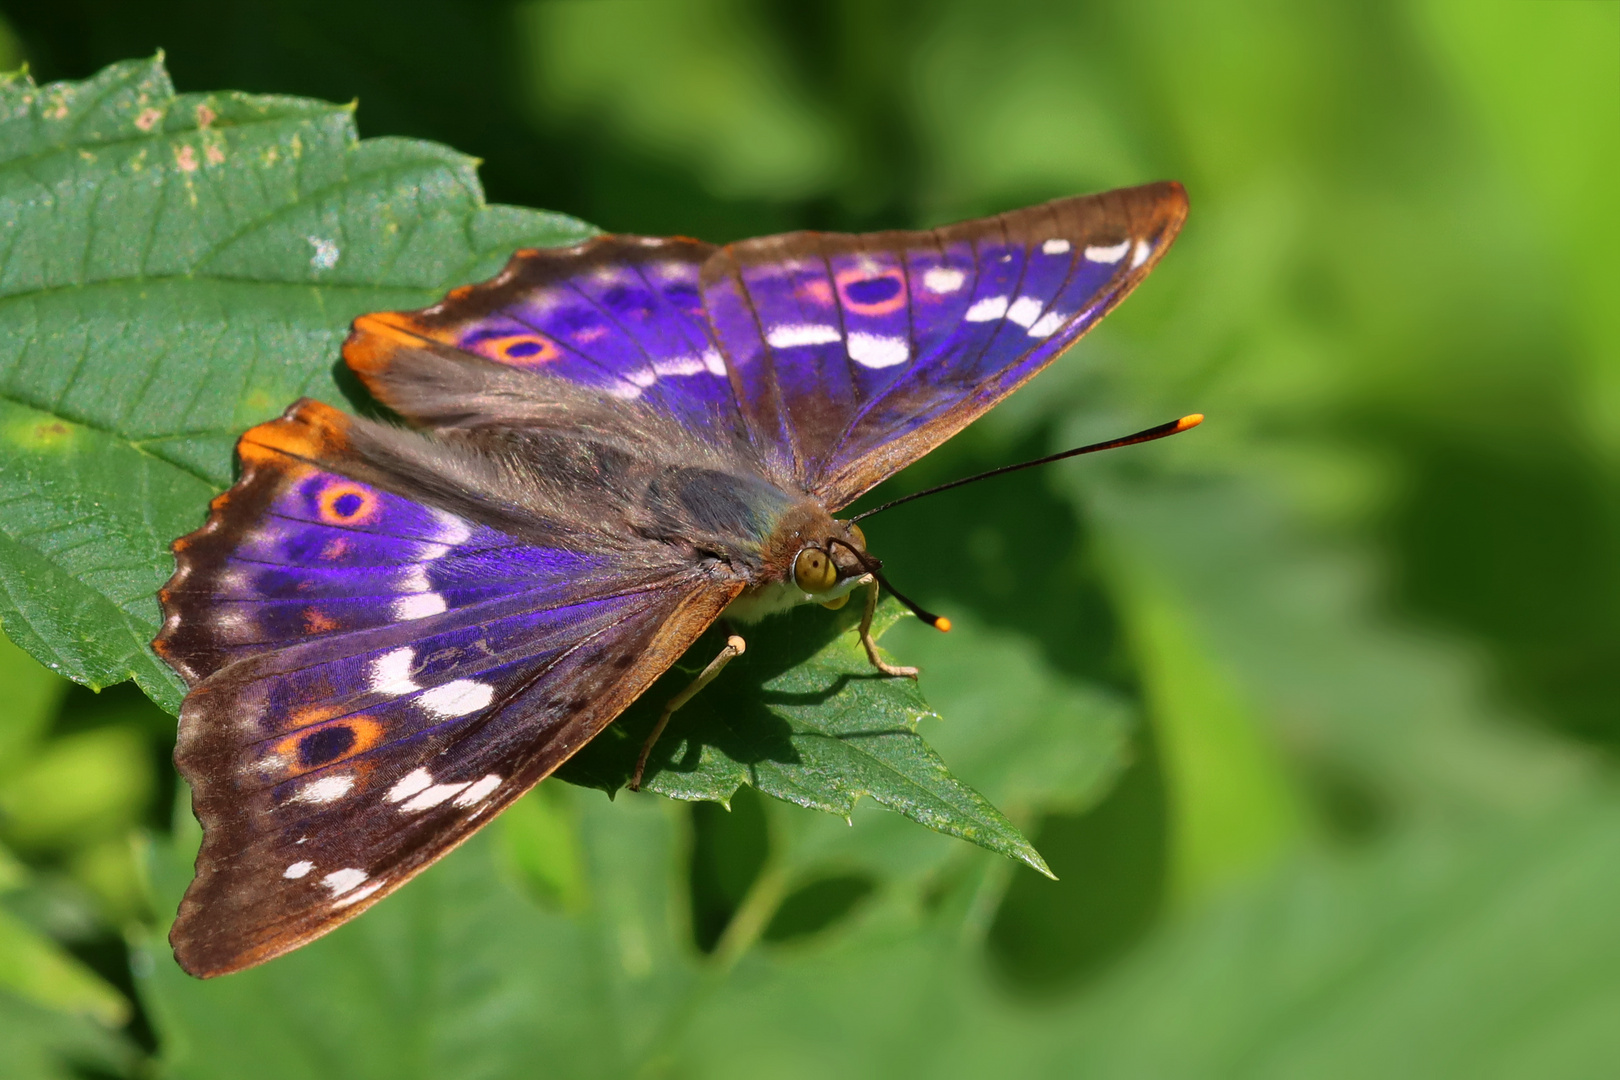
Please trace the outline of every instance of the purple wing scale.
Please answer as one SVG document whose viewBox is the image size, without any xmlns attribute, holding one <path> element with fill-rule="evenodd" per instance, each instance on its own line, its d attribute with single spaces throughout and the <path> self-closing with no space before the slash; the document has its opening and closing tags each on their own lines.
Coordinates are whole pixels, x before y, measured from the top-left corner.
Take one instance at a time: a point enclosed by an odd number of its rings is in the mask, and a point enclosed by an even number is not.
<svg viewBox="0 0 1620 1080">
<path fill-rule="evenodd" d="M 183 966 L 197 974 L 218 974 L 260 962 L 335 927 L 414 875 L 571 755 L 640 693 L 708 625 L 738 589 L 679 565 L 628 574 L 603 555 L 530 545 L 479 523 L 352 478 L 342 471 L 346 417 L 307 401 L 243 437 L 243 479 L 217 501 L 207 526 L 176 544 L 179 568 L 162 595 L 167 622 L 155 646 L 193 685 L 183 707 L 176 758 L 206 832 L 196 879 L 183 902 L 172 938 Z"/>
</svg>

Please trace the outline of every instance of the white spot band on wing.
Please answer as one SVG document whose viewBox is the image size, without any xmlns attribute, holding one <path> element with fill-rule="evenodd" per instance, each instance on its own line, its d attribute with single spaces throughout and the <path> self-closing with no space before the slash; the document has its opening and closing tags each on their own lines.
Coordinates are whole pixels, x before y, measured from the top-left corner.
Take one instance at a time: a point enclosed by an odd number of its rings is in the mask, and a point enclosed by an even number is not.
<svg viewBox="0 0 1620 1080">
<path fill-rule="evenodd" d="M 408 798 L 432 785 L 432 775 L 424 768 L 417 768 L 396 782 L 385 795 L 385 800 L 392 804 Z"/>
<path fill-rule="evenodd" d="M 440 527 L 433 538 L 437 543 L 448 545 L 445 553 L 452 547 L 459 546 L 472 536 L 472 529 L 470 524 L 458 516 L 439 509 L 433 509 L 432 514 Z"/>
<path fill-rule="evenodd" d="M 346 907 L 365 899 L 373 894 L 383 887 L 385 880 L 380 879 L 335 901 L 332 906 L 336 908 Z"/>
<path fill-rule="evenodd" d="M 354 777 L 348 774 L 341 774 L 321 778 L 303 785 L 293 797 L 294 801 L 319 804 L 329 803 L 345 796 L 354 787 Z"/>
<path fill-rule="evenodd" d="M 653 363 L 653 370 L 660 377 L 688 376 L 705 372 L 707 366 L 702 358 L 691 354 L 680 354 L 672 356 L 655 359 Z"/>
<path fill-rule="evenodd" d="M 366 871 L 356 868 L 345 868 L 325 875 L 322 881 L 335 895 L 340 895 L 356 887 L 366 880 L 369 876 Z"/>
<path fill-rule="evenodd" d="M 293 863 L 286 868 L 283 875 L 285 879 L 300 879 L 307 875 L 314 867 L 314 863 L 306 860 Z"/>
<path fill-rule="evenodd" d="M 1130 249 L 1131 241 L 1127 239 L 1111 246 L 1088 246 L 1084 251 L 1084 256 L 1088 261 L 1106 264 L 1118 263 Z"/>
<path fill-rule="evenodd" d="M 1045 338 L 1056 332 L 1064 326 L 1068 320 L 1069 316 L 1054 310 L 1044 315 L 1031 326 L 1028 331 L 1028 336 L 1035 338 Z"/>
<path fill-rule="evenodd" d="M 1130 267 L 1134 270 L 1143 264 L 1152 252 L 1153 247 L 1147 240 L 1137 240 Z"/>
<path fill-rule="evenodd" d="M 787 348 L 832 343 L 840 340 L 841 336 L 837 327 L 825 324 L 783 324 L 772 327 L 767 336 L 768 343 L 775 348 Z"/>
<path fill-rule="evenodd" d="M 401 813 L 416 813 L 441 804 L 469 787 L 469 782 L 434 785 L 424 790 L 399 807 Z"/>
<path fill-rule="evenodd" d="M 472 784 L 455 799 L 452 805 L 459 808 L 466 808 L 482 800 L 494 791 L 502 783 L 502 777 L 496 774 L 489 774 Z"/>
<path fill-rule="evenodd" d="M 1067 239 L 1055 238 L 1046 240 L 1042 245 L 1041 249 L 1044 254 L 1051 255 L 1065 254 L 1071 250 L 1071 244 Z"/>
<path fill-rule="evenodd" d="M 904 363 L 911 357 L 907 340 L 899 337 L 869 334 L 862 332 L 852 332 L 848 339 L 848 354 L 855 362 L 872 369 L 881 369 Z"/>
<path fill-rule="evenodd" d="M 923 276 L 924 287 L 930 292 L 937 294 L 951 293 L 961 288 L 966 278 L 965 273 L 959 269 L 944 267 L 934 267 L 927 270 Z"/>
<path fill-rule="evenodd" d="M 369 676 L 369 688 L 372 692 L 392 696 L 400 696 L 416 692 L 421 687 L 411 678 L 410 671 L 415 659 L 414 649 L 402 646 L 372 660 Z"/>
<path fill-rule="evenodd" d="M 447 610 L 447 603 L 441 594 L 434 592 L 425 592 L 405 596 L 394 601 L 391 610 L 395 618 L 402 621 L 422 618 L 442 613 Z"/>
<path fill-rule="evenodd" d="M 487 706 L 493 699 L 495 691 L 491 685 L 467 679 L 460 679 L 424 691 L 417 700 L 422 707 L 442 719 L 448 719 L 473 713 Z"/>
<path fill-rule="evenodd" d="M 1043 302 L 1033 297 L 1023 296 L 1017 299 L 1009 308 L 1005 314 L 1008 320 L 1026 328 L 1032 326 L 1040 315 L 1045 306 Z"/>
<path fill-rule="evenodd" d="M 971 322 L 982 322 L 991 321 L 1002 318 L 1006 313 L 1008 306 L 1008 298 L 1004 296 L 993 296 L 978 300 L 968 309 L 964 316 L 965 320 Z"/>
</svg>

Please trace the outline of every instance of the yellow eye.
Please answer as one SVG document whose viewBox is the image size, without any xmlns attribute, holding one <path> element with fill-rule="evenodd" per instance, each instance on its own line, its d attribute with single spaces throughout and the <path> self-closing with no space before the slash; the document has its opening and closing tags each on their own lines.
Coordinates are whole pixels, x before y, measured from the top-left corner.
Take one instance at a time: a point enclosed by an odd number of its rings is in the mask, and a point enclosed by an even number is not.
<svg viewBox="0 0 1620 1080">
<path fill-rule="evenodd" d="M 837 571 L 827 553 L 817 549 L 807 547 L 797 555 L 794 565 L 794 579 L 797 585 L 806 592 L 813 593 L 824 592 L 837 583 Z"/>
<path fill-rule="evenodd" d="M 858 525 L 851 523 L 848 527 L 849 532 L 855 541 L 858 547 L 864 551 L 866 547 L 864 535 Z"/>
</svg>

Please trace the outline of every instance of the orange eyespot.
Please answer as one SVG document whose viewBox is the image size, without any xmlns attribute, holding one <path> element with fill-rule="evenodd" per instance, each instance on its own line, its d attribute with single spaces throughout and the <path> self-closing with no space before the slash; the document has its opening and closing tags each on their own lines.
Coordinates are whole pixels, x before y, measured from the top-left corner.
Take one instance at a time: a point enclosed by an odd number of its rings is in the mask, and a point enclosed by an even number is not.
<svg viewBox="0 0 1620 1080">
<path fill-rule="evenodd" d="M 317 501 L 320 519 L 327 524 L 355 524 L 367 521 L 373 517 L 380 506 L 380 502 L 375 492 L 361 485 L 347 482 L 337 482 L 328 485 L 320 491 Z"/>
<path fill-rule="evenodd" d="M 904 271 L 897 267 L 875 268 L 851 268 L 838 273 L 834 279 L 839 297 L 846 309 L 855 314 L 872 317 L 886 316 L 903 309 L 907 301 L 906 279 Z"/>
<path fill-rule="evenodd" d="M 562 354 L 560 348 L 551 338 L 539 333 L 523 333 L 485 339 L 462 346 L 498 362 L 526 368 L 538 367 L 559 359 Z"/>
<path fill-rule="evenodd" d="M 799 552 L 794 563 L 794 579 L 798 587 L 809 593 L 825 592 L 836 584 L 838 577 L 837 571 L 827 553 L 817 548 L 807 547 Z"/>
</svg>

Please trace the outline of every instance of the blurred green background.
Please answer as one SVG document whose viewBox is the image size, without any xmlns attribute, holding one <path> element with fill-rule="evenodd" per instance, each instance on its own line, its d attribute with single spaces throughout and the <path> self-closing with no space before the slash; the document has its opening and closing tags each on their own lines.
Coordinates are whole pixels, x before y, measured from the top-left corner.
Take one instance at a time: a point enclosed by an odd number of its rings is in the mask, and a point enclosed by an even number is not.
<svg viewBox="0 0 1620 1080">
<path fill-rule="evenodd" d="M 0 0 L 0 69 L 26 62 L 42 83 L 162 49 L 179 90 L 239 89 L 358 101 L 361 134 L 429 137 L 479 157 L 490 200 L 564 211 L 609 230 L 728 240 L 775 230 L 925 226 L 1069 194 L 1171 177 L 1188 185 L 1194 210 L 1182 238 L 1143 290 L 1035 386 L 877 493 L 891 494 L 1198 410 L 1210 422 L 1169 444 L 1015 476 L 875 518 L 868 533 L 899 584 L 962 626 L 950 639 L 902 625 L 885 644 L 926 671 L 922 686 L 946 723 L 995 728 L 1009 708 L 1061 725 L 1086 694 L 1124 702 L 1136 719 L 1127 746 L 1069 798 L 1004 798 L 1062 880 L 1056 883 L 966 850 L 895 916 L 888 881 L 827 867 L 775 909 L 757 968 L 723 956 L 726 931 L 771 871 L 773 844 L 794 812 L 745 794 L 732 807 L 680 807 L 681 950 L 716 957 L 704 1012 L 626 1073 L 907 1075 L 922 1071 L 1017 1075 L 1611 1075 L 1620 1054 L 1620 830 L 1620 377 L 1620 5 L 1609 0 L 1506 0 L 1227 4 L 944 0 L 476 2 Z M 175 798 L 171 720 L 127 684 L 97 694 L 65 684 L 0 639 L 0 1044 L 21 1075 L 210 1073 L 175 996 L 143 979 L 169 910 L 151 891 L 147 848 L 167 844 Z M 536 799 L 515 874 L 567 914 L 590 904 L 569 872 L 585 791 Z M 429 1016 L 358 1002 L 355 1039 L 382 1038 L 389 1025 L 459 1023 L 453 999 Z M 924 985 L 866 977 L 895 967 L 931 974 Z M 297 1028 L 270 1007 L 239 1022 Z M 299 1075 L 344 1075 L 313 1054 Z M 889 994 L 919 1002 L 899 1024 Z"/>
</svg>

